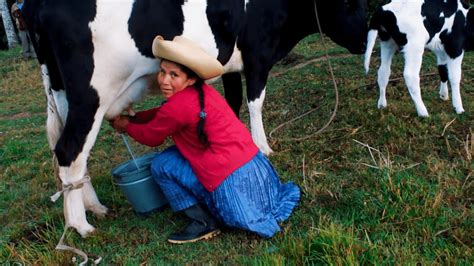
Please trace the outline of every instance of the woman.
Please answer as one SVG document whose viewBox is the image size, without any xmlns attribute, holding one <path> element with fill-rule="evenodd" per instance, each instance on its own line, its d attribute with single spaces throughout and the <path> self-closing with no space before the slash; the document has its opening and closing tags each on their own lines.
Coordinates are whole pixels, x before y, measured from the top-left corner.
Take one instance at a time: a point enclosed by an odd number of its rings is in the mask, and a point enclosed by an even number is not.
<svg viewBox="0 0 474 266">
<path fill-rule="evenodd" d="M 148 146 L 159 146 L 170 135 L 175 144 L 161 153 L 152 161 L 151 167 L 153 176 L 167 198 L 173 211 L 181 211 L 192 220 L 184 229 L 170 236 L 167 240 L 172 243 L 185 243 L 211 238 L 219 233 L 219 224 L 251 231 L 263 237 L 270 237 L 280 230 L 278 223 L 287 219 L 300 199 L 300 189 L 293 183 L 281 184 L 277 174 L 266 157 L 261 153 L 253 142 L 250 133 L 235 115 L 222 96 L 213 88 L 203 81 L 223 74 L 223 68 L 221 64 L 189 40 L 178 36 L 172 41 L 166 41 L 159 35 L 153 42 L 153 52 L 156 57 L 161 59 L 161 69 L 157 76 L 159 87 L 166 101 L 162 106 L 138 113 L 134 117 L 120 116 L 112 120 L 112 125 L 118 132 L 126 132 L 137 141 Z"/>
</svg>

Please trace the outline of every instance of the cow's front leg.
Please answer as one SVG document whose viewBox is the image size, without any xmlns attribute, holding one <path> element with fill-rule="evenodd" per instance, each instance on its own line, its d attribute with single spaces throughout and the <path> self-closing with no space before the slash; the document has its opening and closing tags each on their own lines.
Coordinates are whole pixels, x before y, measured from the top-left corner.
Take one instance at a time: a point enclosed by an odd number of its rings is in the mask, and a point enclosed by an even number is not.
<svg viewBox="0 0 474 266">
<path fill-rule="evenodd" d="M 464 112 L 460 91 L 460 86 L 462 67 L 461 68 L 462 63 L 463 55 L 462 53 L 461 55 L 454 59 L 452 59 L 448 60 L 448 65 L 447 63 L 449 81 L 451 86 L 452 98 L 452 104 L 457 114 L 460 114 Z"/>
</svg>

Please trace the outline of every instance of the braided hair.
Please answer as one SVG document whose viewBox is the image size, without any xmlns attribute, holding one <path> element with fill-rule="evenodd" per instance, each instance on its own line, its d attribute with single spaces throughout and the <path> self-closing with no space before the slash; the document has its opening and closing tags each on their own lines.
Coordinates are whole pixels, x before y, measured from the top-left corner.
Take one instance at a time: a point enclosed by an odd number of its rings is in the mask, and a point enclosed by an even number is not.
<svg viewBox="0 0 474 266">
<path fill-rule="evenodd" d="M 199 118 L 200 118 L 197 127 L 197 132 L 198 138 L 203 145 L 207 147 L 209 146 L 208 136 L 207 135 L 204 131 L 204 129 L 206 114 L 204 107 L 204 95 L 203 86 L 204 80 L 201 78 L 193 71 L 184 65 L 178 64 L 181 68 L 182 71 L 187 74 L 188 78 L 193 78 L 197 79 L 193 86 L 197 90 L 198 94 L 198 98 L 200 107 Z"/>
</svg>

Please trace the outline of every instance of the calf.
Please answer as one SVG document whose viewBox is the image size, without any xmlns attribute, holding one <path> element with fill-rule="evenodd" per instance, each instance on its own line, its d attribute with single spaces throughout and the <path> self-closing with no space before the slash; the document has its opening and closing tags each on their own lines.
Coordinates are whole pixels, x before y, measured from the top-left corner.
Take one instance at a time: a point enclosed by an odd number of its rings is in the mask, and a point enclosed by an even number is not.
<svg viewBox="0 0 474 266">
<path fill-rule="evenodd" d="M 441 80 L 439 92 L 440 98 L 444 100 L 449 100 L 447 81 L 449 80 L 452 94 L 452 103 L 456 112 L 460 114 L 464 112 L 460 92 L 461 66 L 464 52 L 473 49 L 474 25 L 474 10 L 461 0 L 394 0 L 388 4 L 379 7 L 373 16 L 370 23 L 364 65 L 367 73 L 369 69 L 370 57 L 378 34 L 381 40 L 381 63 L 378 73 L 378 83 L 380 91 L 378 103 L 378 108 L 385 108 L 387 104 L 385 93 L 391 71 L 390 67 L 393 56 L 398 48 L 404 55 L 405 62 L 404 71 L 404 78 L 411 97 L 415 104 L 418 115 L 422 117 L 428 117 L 428 112 L 421 98 L 420 81 L 419 75 L 422 62 L 422 56 L 425 48 L 434 52 L 437 58 L 438 69 Z"/>
</svg>

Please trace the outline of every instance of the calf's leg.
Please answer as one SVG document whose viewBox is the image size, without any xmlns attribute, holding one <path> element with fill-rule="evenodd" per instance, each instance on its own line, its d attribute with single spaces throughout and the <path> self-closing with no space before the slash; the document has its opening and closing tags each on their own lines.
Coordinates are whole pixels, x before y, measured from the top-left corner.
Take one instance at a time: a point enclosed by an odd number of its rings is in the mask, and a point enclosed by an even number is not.
<svg viewBox="0 0 474 266">
<path fill-rule="evenodd" d="M 380 43 L 381 57 L 381 63 L 378 72 L 378 76 L 377 80 L 379 88 L 379 94 L 378 105 L 378 109 L 387 107 L 386 92 L 386 88 L 388 84 L 391 72 L 391 65 L 393 57 L 397 49 L 397 46 L 393 40 L 383 41 Z"/>
<path fill-rule="evenodd" d="M 447 60 L 447 56 L 444 52 L 442 53 L 436 53 L 437 58 L 438 70 L 441 82 L 440 81 L 439 92 L 440 99 L 445 100 L 449 100 L 449 95 L 447 81 L 448 83 L 448 75 Z"/>
<path fill-rule="evenodd" d="M 447 65 L 449 81 L 451 86 L 452 98 L 452 104 L 457 114 L 460 114 L 464 112 L 460 91 L 460 85 L 462 68 L 461 68 L 463 56 L 463 54 L 461 54 L 461 55 L 454 59 L 449 59 Z"/>
<path fill-rule="evenodd" d="M 422 63 L 422 58 L 424 50 L 424 47 L 410 46 L 407 45 L 404 49 L 405 66 L 404 67 L 404 78 L 409 91 L 411 97 L 415 105 L 417 112 L 420 117 L 428 117 L 429 115 L 427 110 L 422 100 L 421 94 L 420 81 L 420 76 L 419 76 Z"/>
</svg>

